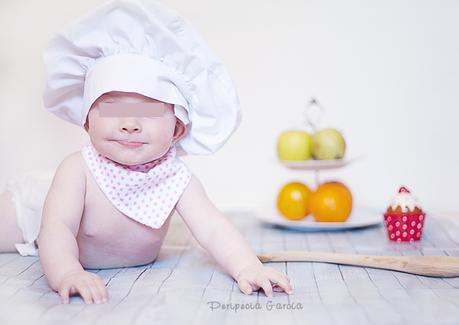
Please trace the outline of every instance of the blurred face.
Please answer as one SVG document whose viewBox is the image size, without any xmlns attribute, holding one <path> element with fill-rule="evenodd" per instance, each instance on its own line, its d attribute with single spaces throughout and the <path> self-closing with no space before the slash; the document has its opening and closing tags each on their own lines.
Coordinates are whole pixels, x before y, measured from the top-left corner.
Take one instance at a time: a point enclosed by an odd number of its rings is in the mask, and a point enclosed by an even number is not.
<svg viewBox="0 0 459 325">
<path fill-rule="evenodd" d="M 113 91 L 100 96 L 93 104 L 90 109 L 85 127 L 96 150 L 106 157 L 121 164 L 130 165 L 143 164 L 161 158 L 169 149 L 173 145 L 185 135 L 186 129 L 182 122 L 174 116 L 173 104 L 166 103 L 135 93 Z"/>
</svg>

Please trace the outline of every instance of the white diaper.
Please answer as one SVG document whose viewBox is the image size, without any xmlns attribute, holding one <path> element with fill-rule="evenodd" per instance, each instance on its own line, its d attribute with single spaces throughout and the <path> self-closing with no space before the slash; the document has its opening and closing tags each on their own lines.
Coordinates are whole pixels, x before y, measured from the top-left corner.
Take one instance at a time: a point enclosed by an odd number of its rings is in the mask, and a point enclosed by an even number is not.
<svg viewBox="0 0 459 325">
<path fill-rule="evenodd" d="M 18 179 L 8 181 L 4 190 L 11 192 L 13 201 L 16 207 L 17 223 L 23 234 L 24 243 L 16 243 L 15 246 L 18 252 L 23 256 L 38 256 L 38 247 L 36 243 L 40 228 L 43 205 L 49 188 L 51 184 L 54 172 L 49 171 L 33 171 L 25 174 Z"/>
</svg>

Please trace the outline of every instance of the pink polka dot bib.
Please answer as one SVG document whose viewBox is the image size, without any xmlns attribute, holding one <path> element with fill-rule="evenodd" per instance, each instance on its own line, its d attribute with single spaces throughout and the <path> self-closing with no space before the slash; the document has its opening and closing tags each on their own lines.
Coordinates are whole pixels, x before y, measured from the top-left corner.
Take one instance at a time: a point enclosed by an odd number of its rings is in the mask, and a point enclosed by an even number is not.
<svg viewBox="0 0 459 325">
<path fill-rule="evenodd" d="M 120 164 L 107 158 L 96 151 L 91 143 L 82 148 L 82 155 L 98 186 L 108 199 L 120 212 L 133 219 L 152 228 L 160 228 L 166 220 L 191 179 L 191 173 L 187 166 L 176 155 L 176 146 L 171 146 L 167 153 L 157 160 L 140 165 L 130 166 Z"/>
</svg>

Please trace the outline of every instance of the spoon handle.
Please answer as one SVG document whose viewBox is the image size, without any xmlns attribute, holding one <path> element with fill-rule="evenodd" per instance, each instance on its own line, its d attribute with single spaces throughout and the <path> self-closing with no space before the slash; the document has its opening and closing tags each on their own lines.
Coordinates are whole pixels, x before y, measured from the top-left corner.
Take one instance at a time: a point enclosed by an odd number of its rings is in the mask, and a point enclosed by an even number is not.
<svg viewBox="0 0 459 325">
<path fill-rule="evenodd" d="M 445 256 L 386 256 L 366 255 L 323 252 L 293 251 L 281 251 L 277 252 L 271 252 L 257 255 L 261 262 L 291 262 L 295 261 L 310 262 L 319 262 L 341 264 L 374 268 L 392 270 L 420 275 L 438 277 L 459 277 L 459 257 Z"/>
</svg>

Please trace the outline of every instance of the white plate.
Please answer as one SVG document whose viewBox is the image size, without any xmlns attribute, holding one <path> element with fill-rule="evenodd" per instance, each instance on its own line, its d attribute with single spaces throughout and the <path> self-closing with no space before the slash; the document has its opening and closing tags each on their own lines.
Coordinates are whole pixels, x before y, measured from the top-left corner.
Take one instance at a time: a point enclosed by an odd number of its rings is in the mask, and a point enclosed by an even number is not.
<svg viewBox="0 0 459 325">
<path fill-rule="evenodd" d="M 342 230 L 355 228 L 359 228 L 377 225 L 383 223 L 383 212 L 379 211 L 378 209 L 366 207 L 354 207 L 350 217 L 344 222 L 316 222 L 311 214 L 303 220 L 295 221 L 288 220 L 281 216 L 276 208 L 263 210 L 259 210 L 255 212 L 256 217 L 266 223 L 273 225 L 299 230 Z"/>
<path fill-rule="evenodd" d="M 318 170 L 331 169 L 340 168 L 346 166 L 354 161 L 358 158 L 351 158 L 353 159 L 345 158 L 342 159 L 322 160 L 317 160 L 313 159 L 296 161 L 294 160 L 278 160 L 281 164 L 288 168 L 292 169 L 313 170 Z"/>
</svg>

